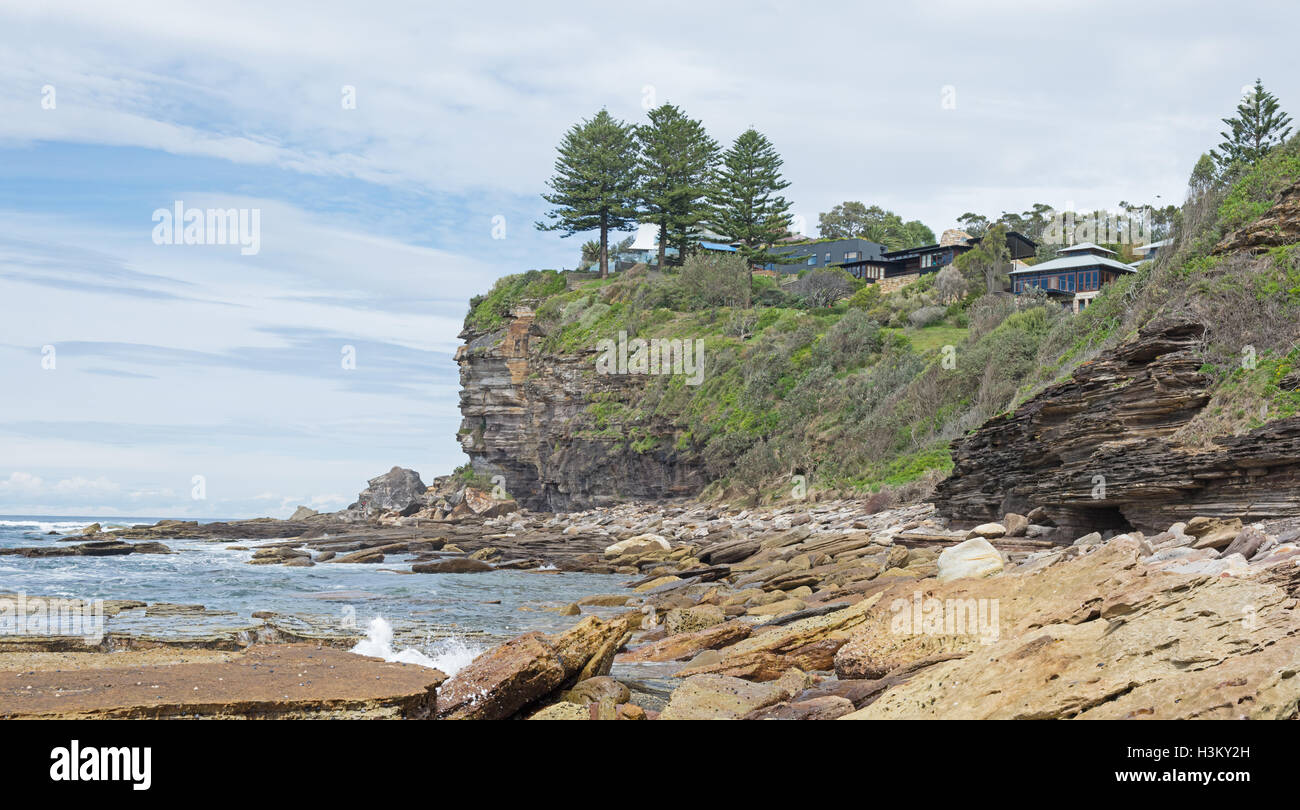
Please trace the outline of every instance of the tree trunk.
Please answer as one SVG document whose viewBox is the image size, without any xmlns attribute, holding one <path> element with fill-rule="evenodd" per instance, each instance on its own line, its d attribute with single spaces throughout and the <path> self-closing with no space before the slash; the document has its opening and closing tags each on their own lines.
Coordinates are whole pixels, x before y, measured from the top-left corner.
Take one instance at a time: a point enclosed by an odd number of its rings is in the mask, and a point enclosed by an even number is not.
<svg viewBox="0 0 1300 810">
<path fill-rule="evenodd" d="M 600 234 L 600 278 L 604 279 L 608 277 L 608 230 L 607 217 L 602 215 L 601 219 Z"/>
<path fill-rule="evenodd" d="M 661 222 L 658 237 L 658 262 L 657 269 L 661 272 L 665 272 L 667 231 L 666 225 Z"/>
</svg>

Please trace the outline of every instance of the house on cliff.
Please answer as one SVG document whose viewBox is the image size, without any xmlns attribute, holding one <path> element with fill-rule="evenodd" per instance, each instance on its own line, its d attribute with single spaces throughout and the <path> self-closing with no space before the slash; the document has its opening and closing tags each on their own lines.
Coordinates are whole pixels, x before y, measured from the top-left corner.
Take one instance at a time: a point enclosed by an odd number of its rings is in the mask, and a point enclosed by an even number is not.
<svg viewBox="0 0 1300 810">
<path fill-rule="evenodd" d="M 936 272 L 955 261 L 958 256 L 980 244 L 981 239 L 955 230 L 948 230 L 937 244 L 892 251 L 884 251 L 877 256 L 842 262 L 840 266 L 856 278 L 884 285 L 887 291 L 914 281 L 924 274 Z M 1022 234 L 1012 231 L 1006 237 L 1008 251 L 1013 264 L 1021 266 L 1024 259 L 1034 256 L 1037 246 L 1035 242 Z"/>
<path fill-rule="evenodd" d="M 1115 259 L 1115 253 L 1091 242 L 1085 242 L 1061 250 L 1057 258 L 1039 264 L 1013 269 L 1010 274 L 1013 294 L 1019 295 L 1036 289 L 1041 290 L 1065 307 L 1076 313 L 1085 309 L 1103 286 L 1125 275 L 1137 272 L 1134 268 Z"/>
</svg>

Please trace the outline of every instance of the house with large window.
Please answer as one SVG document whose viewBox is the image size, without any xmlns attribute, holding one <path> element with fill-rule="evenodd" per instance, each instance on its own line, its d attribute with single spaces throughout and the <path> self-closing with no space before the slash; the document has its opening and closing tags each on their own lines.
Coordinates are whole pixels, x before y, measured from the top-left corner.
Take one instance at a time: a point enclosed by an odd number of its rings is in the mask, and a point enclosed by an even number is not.
<svg viewBox="0 0 1300 810">
<path fill-rule="evenodd" d="M 848 262 L 840 265 L 854 277 L 875 283 L 884 283 L 891 289 L 915 280 L 924 274 L 936 272 L 955 261 L 958 256 L 978 245 L 983 237 L 971 237 L 961 231 L 946 231 L 939 243 L 919 247 L 883 252 L 877 257 Z M 1019 232 L 1008 232 L 1006 237 L 1009 256 L 1014 263 L 1035 255 L 1037 244 Z"/>
<path fill-rule="evenodd" d="M 1021 295 L 1033 290 L 1042 290 L 1051 298 L 1075 312 L 1084 310 L 1104 286 L 1125 275 L 1137 272 L 1134 268 L 1115 259 L 1115 253 L 1089 241 L 1060 250 L 1057 258 L 1035 265 L 1013 269 L 1010 274 L 1013 294 Z"/>
<path fill-rule="evenodd" d="M 798 261 L 788 264 L 770 263 L 764 266 L 765 270 L 794 274 L 806 269 L 817 269 L 834 266 L 843 266 L 847 264 L 879 258 L 886 248 L 881 244 L 860 238 L 826 239 L 780 244 L 771 248 L 770 253 L 788 256 Z"/>
</svg>

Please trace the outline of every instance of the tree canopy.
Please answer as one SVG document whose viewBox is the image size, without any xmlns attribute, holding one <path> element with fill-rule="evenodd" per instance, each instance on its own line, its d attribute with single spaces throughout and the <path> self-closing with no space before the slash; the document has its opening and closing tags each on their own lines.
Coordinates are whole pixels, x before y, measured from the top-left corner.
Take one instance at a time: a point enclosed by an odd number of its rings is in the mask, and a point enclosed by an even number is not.
<svg viewBox="0 0 1300 810">
<path fill-rule="evenodd" d="M 1226 140 L 1210 153 L 1221 171 L 1226 170 L 1236 164 L 1254 165 L 1275 145 L 1285 140 L 1291 130 L 1291 117 L 1280 110 L 1277 98 L 1265 90 L 1261 80 L 1257 79 L 1252 91 L 1246 95 L 1238 106 L 1236 117 L 1221 119 L 1229 128 L 1219 134 Z"/>
<path fill-rule="evenodd" d="M 831 211 L 819 214 L 819 235 L 823 238 L 861 238 L 881 244 L 890 250 L 896 250 L 932 244 L 936 241 L 932 230 L 916 219 L 905 223 L 900 216 L 877 205 L 867 206 L 859 201 L 847 201 L 833 207 Z"/>
<path fill-rule="evenodd" d="M 649 122 L 636 127 L 636 138 L 639 149 L 638 170 L 641 178 L 638 199 L 645 220 L 659 226 L 658 255 L 659 267 L 664 267 L 666 247 L 671 243 L 682 259 L 699 240 L 700 224 L 708 210 L 706 200 L 709 178 L 719 151 L 718 145 L 706 132 L 700 121 L 688 118 L 677 106 L 665 104 L 648 112 Z"/>
<path fill-rule="evenodd" d="M 625 230 L 637 222 L 637 191 L 639 183 L 637 168 L 637 148 L 633 125 L 618 121 L 602 108 L 596 115 L 573 126 L 562 139 L 554 168 L 555 173 L 547 182 L 552 192 L 541 196 L 555 208 L 545 214 L 549 222 L 536 222 L 537 229 L 562 232 L 565 237 L 594 230 L 599 230 L 600 272 L 602 278 L 608 276 L 608 241 L 610 231 Z"/>
</svg>

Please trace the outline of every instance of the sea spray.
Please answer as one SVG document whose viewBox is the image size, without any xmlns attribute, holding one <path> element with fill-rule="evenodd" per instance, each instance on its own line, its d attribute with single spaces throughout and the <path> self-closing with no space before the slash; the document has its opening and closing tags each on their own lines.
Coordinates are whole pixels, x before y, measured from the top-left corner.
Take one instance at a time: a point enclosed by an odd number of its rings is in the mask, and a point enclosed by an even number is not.
<svg viewBox="0 0 1300 810">
<path fill-rule="evenodd" d="M 440 639 L 430 645 L 431 656 L 409 647 L 396 652 L 392 646 L 393 632 L 391 624 L 382 617 L 376 617 L 368 624 L 367 637 L 352 648 L 351 652 L 362 655 L 377 657 L 389 662 L 408 663 L 438 669 L 450 676 L 467 666 L 481 651 L 456 636 Z"/>
</svg>

